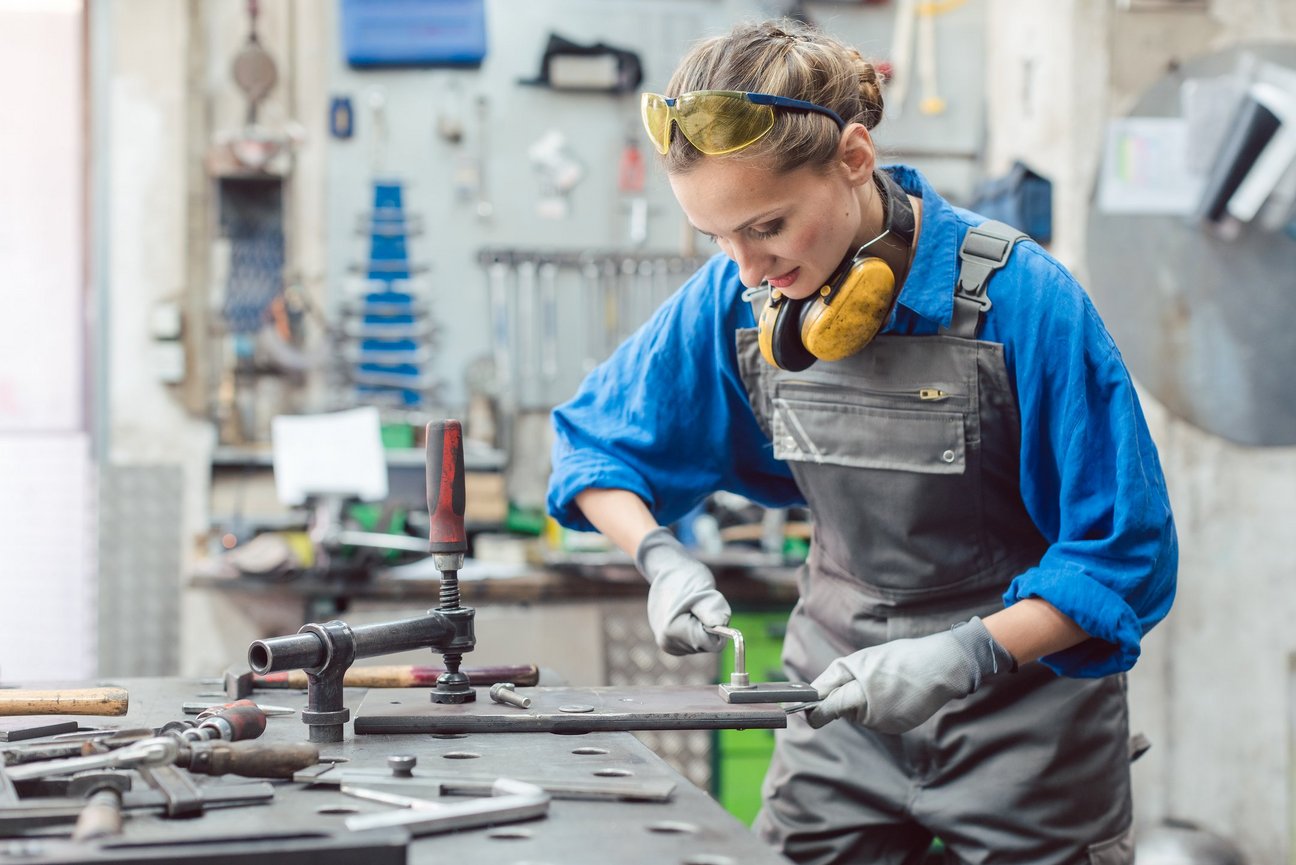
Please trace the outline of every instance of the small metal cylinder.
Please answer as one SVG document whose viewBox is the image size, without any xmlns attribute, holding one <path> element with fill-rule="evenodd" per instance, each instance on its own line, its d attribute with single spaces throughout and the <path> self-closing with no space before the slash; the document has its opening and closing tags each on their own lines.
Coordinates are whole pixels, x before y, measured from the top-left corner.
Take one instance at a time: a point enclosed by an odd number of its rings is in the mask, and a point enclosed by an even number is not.
<svg viewBox="0 0 1296 865">
<path fill-rule="evenodd" d="M 515 693 L 515 685 L 511 683 L 496 683 L 490 687 L 490 697 L 496 702 L 525 709 L 529 708 L 532 702 L 530 698 Z"/>
<path fill-rule="evenodd" d="M 417 763 L 417 759 L 416 755 L 402 754 L 400 755 L 392 755 L 387 757 L 387 764 L 393 775 L 397 777 L 412 777 L 412 772 Z"/>
</svg>

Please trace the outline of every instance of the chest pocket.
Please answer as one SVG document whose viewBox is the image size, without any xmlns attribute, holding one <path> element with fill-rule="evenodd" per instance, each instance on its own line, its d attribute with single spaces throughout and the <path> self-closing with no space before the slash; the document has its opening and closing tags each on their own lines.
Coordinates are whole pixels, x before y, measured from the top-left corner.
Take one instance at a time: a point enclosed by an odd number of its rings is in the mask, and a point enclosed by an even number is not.
<svg viewBox="0 0 1296 865">
<path fill-rule="evenodd" d="M 967 395 L 957 393 L 955 386 L 938 384 L 892 391 L 841 390 L 803 381 L 776 381 L 771 406 L 771 430 L 775 456 L 786 461 L 907 472 L 929 475 L 962 475 L 968 470 Z"/>
</svg>

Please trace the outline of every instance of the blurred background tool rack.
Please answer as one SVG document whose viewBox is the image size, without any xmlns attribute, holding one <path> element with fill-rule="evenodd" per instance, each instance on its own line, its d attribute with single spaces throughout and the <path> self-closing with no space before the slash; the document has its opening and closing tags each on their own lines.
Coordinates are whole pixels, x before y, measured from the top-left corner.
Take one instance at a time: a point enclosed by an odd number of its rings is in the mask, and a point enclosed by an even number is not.
<svg viewBox="0 0 1296 865">
<path fill-rule="evenodd" d="M 423 233 L 422 218 L 404 209 L 402 182 L 391 178 L 373 181 L 373 210 L 358 217 L 356 232 L 369 240 L 368 260 L 350 268 L 364 278 L 360 290 L 341 300 L 339 312 L 338 355 L 343 362 L 342 374 L 351 387 L 351 404 L 414 409 L 437 403 L 441 380 L 432 372 L 440 328 L 433 317 L 430 293 L 425 281 L 413 277 L 428 270 L 428 266 L 410 261 L 408 239 Z"/>
</svg>

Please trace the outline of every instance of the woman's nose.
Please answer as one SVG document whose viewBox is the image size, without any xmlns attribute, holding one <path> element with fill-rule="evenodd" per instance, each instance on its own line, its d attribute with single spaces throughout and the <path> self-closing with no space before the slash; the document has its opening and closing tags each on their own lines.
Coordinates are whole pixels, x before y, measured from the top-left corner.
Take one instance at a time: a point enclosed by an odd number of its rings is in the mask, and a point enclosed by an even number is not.
<svg viewBox="0 0 1296 865">
<path fill-rule="evenodd" d="M 746 287 L 755 287 L 763 281 L 766 275 L 766 270 L 770 257 L 749 245 L 736 242 L 730 242 L 727 252 L 739 267 L 740 280 Z"/>
</svg>

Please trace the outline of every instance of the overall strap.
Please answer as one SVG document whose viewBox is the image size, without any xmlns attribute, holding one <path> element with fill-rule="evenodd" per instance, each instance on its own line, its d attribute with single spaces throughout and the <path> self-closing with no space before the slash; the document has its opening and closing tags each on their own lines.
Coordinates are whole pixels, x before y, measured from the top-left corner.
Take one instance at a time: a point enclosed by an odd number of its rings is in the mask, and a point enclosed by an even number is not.
<svg viewBox="0 0 1296 865">
<path fill-rule="evenodd" d="M 995 271 L 1006 264 L 1017 241 L 1027 238 L 1026 234 L 1001 222 L 987 221 L 967 231 L 959 252 L 961 265 L 954 295 L 954 308 L 950 327 L 941 329 L 942 334 L 966 338 L 975 338 L 979 330 L 982 317 L 992 306 L 986 291 L 988 281 Z"/>
</svg>

